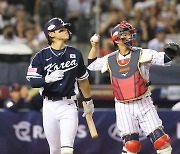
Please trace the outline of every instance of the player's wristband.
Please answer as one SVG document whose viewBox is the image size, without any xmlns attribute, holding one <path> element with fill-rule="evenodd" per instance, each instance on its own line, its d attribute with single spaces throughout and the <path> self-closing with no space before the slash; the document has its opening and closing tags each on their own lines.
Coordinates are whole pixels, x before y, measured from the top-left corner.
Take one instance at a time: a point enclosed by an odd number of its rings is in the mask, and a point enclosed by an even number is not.
<svg viewBox="0 0 180 154">
<path fill-rule="evenodd" d="M 98 58 L 96 57 L 92 59 L 88 59 L 88 65 L 89 65 Z"/>
<path fill-rule="evenodd" d="M 87 105 L 93 105 L 93 101 L 91 97 L 87 98 L 84 98 L 84 102 L 85 101 Z"/>
<path fill-rule="evenodd" d="M 30 85 L 34 88 L 38 88 L 46 86 L 45 85 L 45 78 L 31 78 L 30 81 Z"/>
<path fill-rule="evenodd" d="M 93 99 L 90 97 L 88 98 L 84 98 L 84 101 L 88 102 L 86 101 L 91 101 Z"/>
</svg>

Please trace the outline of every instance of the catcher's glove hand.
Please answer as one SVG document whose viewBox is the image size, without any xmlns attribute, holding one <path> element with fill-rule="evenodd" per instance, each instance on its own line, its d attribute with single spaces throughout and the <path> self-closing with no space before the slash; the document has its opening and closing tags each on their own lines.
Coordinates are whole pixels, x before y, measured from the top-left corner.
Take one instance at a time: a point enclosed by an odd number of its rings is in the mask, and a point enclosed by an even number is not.
<svg viewBox="0 0 180 154">
<path fill-rule="evenodd" d="M 166 53 L 168 57 L 172 59 L 177 56 L 180 56 L 180 46 L 176 43 L 172 43 L 174 42 L 166 44 L 164 48 L 164 52 Z"/>
</svg>

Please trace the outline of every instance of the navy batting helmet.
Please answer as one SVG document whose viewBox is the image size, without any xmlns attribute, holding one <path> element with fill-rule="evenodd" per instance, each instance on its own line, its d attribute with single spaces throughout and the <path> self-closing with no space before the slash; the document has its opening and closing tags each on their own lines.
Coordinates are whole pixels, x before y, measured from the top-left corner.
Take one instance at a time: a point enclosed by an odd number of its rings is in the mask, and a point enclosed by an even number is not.
<svg viewBox="0 0 180 154">
<path fill-rule="evenodd" d="M 53 18 L 47 22 L 46 22 L 43 30 L 45 35 L 47 39 L 49 38 L 48 33 L 59 29 L 62 27 L 67 27 L 72 25 L 69 23 L 64 23 L 64 21 L 60 18 L 54 17 L 56 18 Z M 70 36 L 71 34 L 71 32 L 69 31 Z"/>
</svg>

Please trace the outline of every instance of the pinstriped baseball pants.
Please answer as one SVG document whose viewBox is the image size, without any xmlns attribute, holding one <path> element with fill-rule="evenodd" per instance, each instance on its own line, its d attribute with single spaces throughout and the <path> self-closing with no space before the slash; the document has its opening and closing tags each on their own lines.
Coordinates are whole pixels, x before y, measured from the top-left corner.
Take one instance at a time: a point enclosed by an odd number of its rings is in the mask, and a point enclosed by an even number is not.
<svg viewBox="0 0 180 154">
<path fill-rule="evenodd" d="M 162 122 L 158 115 L 154 105 L 153 104 L 151 97 L 149 96 L 150 97 L 145 97 L 140 100 L 134 101 L 130 101 L 126 103 L 116 102 L 118 101 L 115 102 L 116 120 L 117 126 L 120 131 L 120 135 L 122 136 L 134 133 L 141 133 L 140 128 L 146 136 L 150 134 L 152 132 L 157 128 L 161 126 L 162 126 Z"/>
</svg>

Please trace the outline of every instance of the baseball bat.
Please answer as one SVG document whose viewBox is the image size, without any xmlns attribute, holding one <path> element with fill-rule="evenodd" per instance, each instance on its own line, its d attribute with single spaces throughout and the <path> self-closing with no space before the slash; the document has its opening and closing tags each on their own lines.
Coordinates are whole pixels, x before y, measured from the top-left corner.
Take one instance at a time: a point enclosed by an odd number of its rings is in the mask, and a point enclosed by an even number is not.
<svg viewBox="0 0 180 154">
<path fill-rule="evenodd" d="M 98 137 L 98 135 L 95 124 L 94 123 L 93 119 L 91 114 L 86 114 L 85 118 L 86 116 L 86 120 L 90 133 L 91 137 L 94 139 Z M 82 103 L 83 105 L 84 110 L 86 106 L 86 102 L 83 101 Z"/>
</svg>

